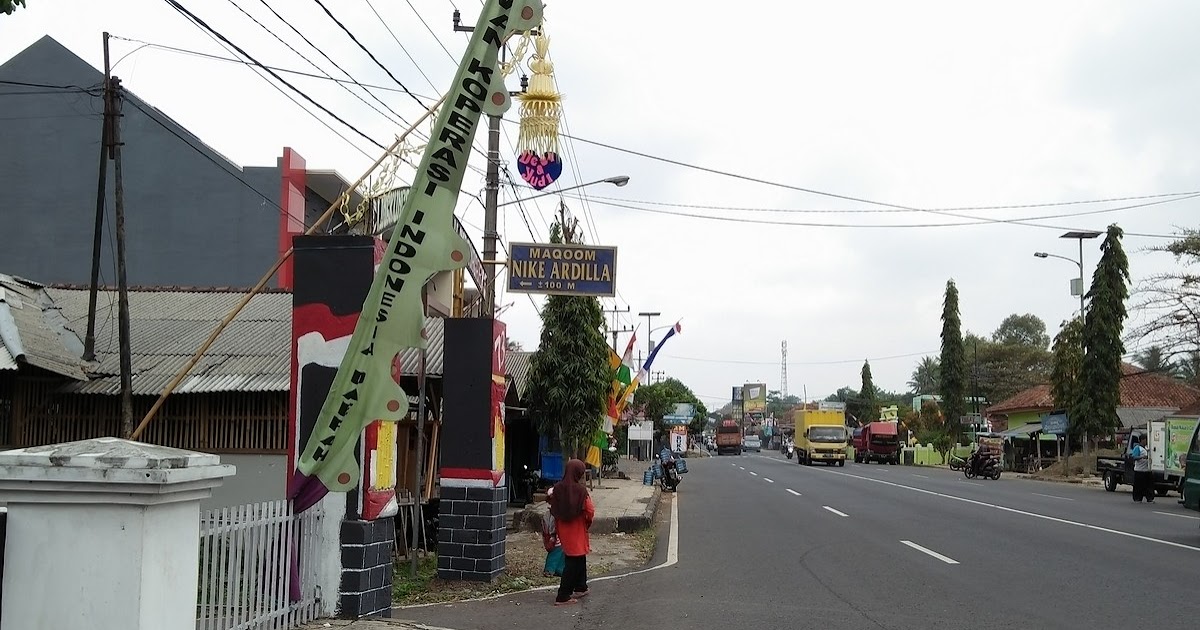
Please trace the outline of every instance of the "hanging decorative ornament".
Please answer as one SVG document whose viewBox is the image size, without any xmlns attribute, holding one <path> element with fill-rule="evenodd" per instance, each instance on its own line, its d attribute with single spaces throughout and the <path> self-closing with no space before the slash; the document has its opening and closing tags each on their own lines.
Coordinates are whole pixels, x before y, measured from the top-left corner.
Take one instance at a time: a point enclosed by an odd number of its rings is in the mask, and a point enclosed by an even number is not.
<svg viewBox="0 0 1200 630">
<path fill-rule="evenodd" d="M 520 130 L 518 142 L 518 172 L 531 187 L 541 191 L 558 179 L 562 172 L 562 163 L 558 148 L 558 130 L 561 113 L 561 96 L 555 88 L 552 63 L 548 57 L 549 39 L 540 31 L 534 39 L 534 54 L 529 65 L 532 73 L 527 90 L 518 96 L 521 103 L 520 112 Z"/>
</svg>

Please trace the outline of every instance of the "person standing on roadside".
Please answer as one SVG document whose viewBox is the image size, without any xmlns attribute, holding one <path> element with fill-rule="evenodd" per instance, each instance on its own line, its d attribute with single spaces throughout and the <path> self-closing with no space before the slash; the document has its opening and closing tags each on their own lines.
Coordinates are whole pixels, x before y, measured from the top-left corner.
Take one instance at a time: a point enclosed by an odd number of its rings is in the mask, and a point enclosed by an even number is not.
<svg viewBox="0 0 1200 630">
<path fill-rule="evenodd" d="M 576 604 L 579 598 L 588 595 L 586 556 L 590 551 L 589 530 L 595 515 L 594 503 L 582 481 L 586 470 L 585 462 L 572 458 L 566 463 L 563 479 L 554 485 L 548 499 L 565 559 L 565 563 L 555 603 L 556 606 Z"/>
<path fill-rule="evenodd" d="M 1141 502 L 1144 497 L 1148 503 L 1153 503 L 1154 492 L 1151 486 L 1151 477 L 1149 457 L 1149 452 L 1141 445 L 1138 435 L 1132 435 L 1131 440 L 1130 456 L 1134 463 L 1133 502 Z"/>
</svg>

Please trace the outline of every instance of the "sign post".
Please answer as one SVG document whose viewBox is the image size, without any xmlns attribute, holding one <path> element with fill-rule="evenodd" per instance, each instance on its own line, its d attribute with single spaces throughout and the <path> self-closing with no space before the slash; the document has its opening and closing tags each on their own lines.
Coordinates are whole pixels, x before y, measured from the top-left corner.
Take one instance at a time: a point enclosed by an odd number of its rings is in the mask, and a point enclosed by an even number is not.
<svg viewBox="0 0 1200 630">
<path fill-rule="evenodd" d="M 508 291 L 513 292 L 581 296 L 612 297 L 616 295 L 615 280 L 617 247 L 561 244 L 509 243 L 508 277 Z"/>
</svg>

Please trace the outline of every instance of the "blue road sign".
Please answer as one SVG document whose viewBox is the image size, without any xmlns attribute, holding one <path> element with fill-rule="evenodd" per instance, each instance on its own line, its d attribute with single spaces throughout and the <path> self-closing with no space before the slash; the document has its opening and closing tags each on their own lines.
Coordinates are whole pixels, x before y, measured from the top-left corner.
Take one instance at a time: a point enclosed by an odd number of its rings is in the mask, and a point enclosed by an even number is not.
<svg viewBox="0 0 1200 630">
<path fill-rule="evenodd" d="M 560 244 L 509 243 L 508 276 L 508 291 L 515 292 L 584 296 L 614 297 L 617 247 Z"/>
</svg>

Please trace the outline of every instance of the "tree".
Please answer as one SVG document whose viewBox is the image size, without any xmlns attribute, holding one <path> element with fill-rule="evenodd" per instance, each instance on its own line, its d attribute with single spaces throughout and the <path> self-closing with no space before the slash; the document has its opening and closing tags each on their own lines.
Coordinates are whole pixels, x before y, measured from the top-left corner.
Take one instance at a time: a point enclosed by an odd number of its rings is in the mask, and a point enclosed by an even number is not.
<svg viewBox="0 0 1200 630">
<path fill-rule="evenodd" d="M 1173 362 L 1168 360 L 1162 347 L 1157 345 L 1152 345 L 1144 351 L 1135 354 L 1134 359 L 1135 363 L 1148 372 L 1157 373 L 1171 376 L 1175 376 L 1176 368 Z"/>
<path fill-rule="evenodd" d="M 1090 438 L 1109 435 L 1120 425 L 1116 410 L 1120 403 L 1119 385 L 1122 374 L 1122 357 L 1126 351 L 1122 339 L 1123 327 L 1127 314 L 1125 302 L 1129 295 L 1129 279 L 1128 260 L 1121 244 L 1123 230 L 1114 224 L 1109 226 L 1105 239 L 1101 245 L 1102 254 L 1086 297 L 1088 301 L 1082 332 L 1084 353 L 1080 374 L 1081 391 L 1088 394 L 1078 396 L 1069 414 L 1070 428 L 1073 434 Z M 1084 456 L 1086 461 L 1088 443 L 1084 440 Z"/>
<path fill-rule="evenodd" d="M 591 297 L 550 295 L 541 314 L 543 324 L 538 349 L 532 357 L 530 369 L 530 411 L 541 434 L 559 438 L 564 454 L 579 455 L 591 442 L 605 410 L 607 393 L 611 385 L 611 376 L 608 365 L 609 349 L 602 333 L 603 315 L 599 302 Z M 563 242 L 561 228 L 557 223 L 551 226 L 551 242 Z"/>
<path fill-rule="evenodd" d="M 875 387 L 873 381 L 869 361 L 865 360 L 861 372 L 862 386 L 860 392 L 861 403 L 859 420 L 862 426 L 879 419 L 879 404 Z"/>
<path fill-rule="evenodd" d="M 796 406 L 802 403 L 799 397 L 794 395 L 782 396 L 781 392 L 777 390 L 770 390 L 767 395 L 766 412 L 768 416 L 773 416 L 776 418 L 784 418 Z"/>
<path fill-rule="evenodd" d="M 1015 345 L 1032 347 L 1045 350 L 1050 344 L 1050 338 L 1047 333 L 1045 323 L 1035 315 L 1031 314 L 1018 315 L 1014 313 L 1005 318 L 998 328 L 993 332 L 992 341 L 1004 345 Z"/>
<path fill-rule="evenodd" d="M 1200 386 L 1200 351 L 1191 351 L 1186 354 L 1183 359 L 1179 360 L 1176 365 L 1177 371 L 1177 376 L 1182 380 L 1193 385 Z"/>
<path fill-rule="evenodd" d="M 924 356 L 914 369 L 907 385 L 912 393 L 916 395 L 928 394 L 938 391 L 940 386 L 939 363 L 937 358 L 930 356 Z"/>
<path fill-rule="evenodd" d="M 959 293 L 953 280 L 948 280 L 945 291 L 942 320 L 939 392 L 942 398 L 941 410 L 949 435 L 956 439 L 961 433 L 960 417 L 965 414 L 965 402 L 967 379 L 967 369 L 961 329 L 961 322 L 959 312 Z"/>
<path fill-rule="evenodd" d="M 1051 370 L 1051 353 L 1044 346 L 1028 345 L 1018 337 L 1006 337 L 1011 343 L 999 343 L 968 333 L 964 335 L 964 350 L 967 355 L 968 370 L 972 378 L 972 393 L 992 403 L 1004 400 L 1026 389 L 1046 382 Z"/>
<path fill-rule="evenodd" d="M 1051 393 L 1055 406 L 1061 409 L 1071 409 L 1075 407 L 1081 390 L 1079 380 L 1083 359 L 1082 336 L 1083 324 L 1081 318 L 1075 318 L 1063 323 L 1053 342 L 1053 358 L 1050 379 Z"/>
<path fill-rule="evenodd" d="M 1148 342 L 1162 347 L 1167 363 L 1174 362 L 1174 358 L 1200 351 L 1200 271 L 1196 267 L 1200 262 L 1200 230 L 1184 229 L 1179 239 L 1154 250 L 1172 254 L 1179 264 L 1176 271 L 1152 276 L 1141 282 L 1137 292 L 1139 299 L 1135 309 L 1143 323 L 1129 333 L 1130 340 L 1144 343 Z"/>
<path fill-rule="evenodd" d="M 7 15 L 11 15 L 17 7 L 25 8 L 26 0 L 0 0 L 0 13 Z"/>
<path fill-rule="evenodd" d="M 693 417 L 688 429 L 693 433 L 701 433 L 706 423 L 708 412 L 706 407 L 685 384 L 674 378 L 669 378 L 651 385 L 640 386 L 634 393 L 633 405 L 640 410 L 645 417 L 653 421 L 656 432 L 666 432 L 666 427 L 662 420 L 663 416 L 671 414 L 676 403 L 691 403 L 694 408 Z M 698 427 L 698 430 L 691 430 Z"/>
</svg>

